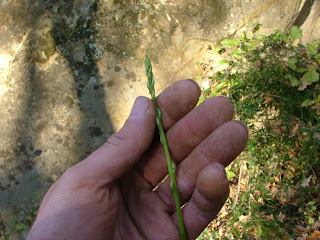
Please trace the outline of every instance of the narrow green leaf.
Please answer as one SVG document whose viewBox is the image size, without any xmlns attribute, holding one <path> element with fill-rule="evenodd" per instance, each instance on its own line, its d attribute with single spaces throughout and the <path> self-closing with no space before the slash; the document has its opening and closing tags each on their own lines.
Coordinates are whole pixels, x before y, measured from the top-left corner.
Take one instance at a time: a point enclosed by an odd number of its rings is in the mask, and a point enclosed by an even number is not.
<svg viewBox="0 0 320 240">
<path fill-rule="evenodd" d="M 209 98 L 216 96 L 224 89 L 227 87 L 227 82 L 225 81 L 226 82 L 222 82 L 215 86 L 214 88 L 209 96 Z"/>
<path fill-rule="evenodd" d="M 294 26 L 293 26 L 292 30 L 291 28 L 290 36 L 293 40 L 298 39 L 302 37 L 302 33 L 300 29 L 298 28 L 300 27 Z"/>
<path fill-rule="evenodd" d="M 195 76 L 195 79 L 201 79 L 202 77 L 202 75 L 199 75 Z"/>
<path fill-rule="evenodd" d="M 209 94 L 211 92 L 211 88 L 210 87 L 204 90 L 203 91 L 204 94 Z"/>
<path fill-rule="evenodd" d="M 203 96 L 201 96 L 198 101 L 197 106 L 199 106 L 202 102 L 206 100 L 207 99 Z"/>
</svg>

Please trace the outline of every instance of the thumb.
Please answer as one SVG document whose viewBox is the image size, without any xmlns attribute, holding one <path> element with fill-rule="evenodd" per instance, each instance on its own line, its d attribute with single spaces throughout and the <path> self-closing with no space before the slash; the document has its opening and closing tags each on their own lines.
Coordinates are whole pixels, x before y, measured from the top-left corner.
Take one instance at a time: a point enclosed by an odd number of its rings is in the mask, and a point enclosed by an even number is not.
<svg viewBox="0 0 320 240">
<path fill-rule="evenodd" d="M 86 173 L 101 179 L 105 179 L 109 182 L 113 181 L 117 179 L 133 166 L 148 148 L 152 141 L 155 127 L 155 113 L 153 103 L 147 97 L 138 97 L 135 102 L 132 110 L 129 116 L 121 130 L 110 137 L 105 144 L 93 153 L 86 159 L 80 163 L 78 167 L 84 167 Z M 106 179 L 107 176 L 111 179 Z"/>
</svg>

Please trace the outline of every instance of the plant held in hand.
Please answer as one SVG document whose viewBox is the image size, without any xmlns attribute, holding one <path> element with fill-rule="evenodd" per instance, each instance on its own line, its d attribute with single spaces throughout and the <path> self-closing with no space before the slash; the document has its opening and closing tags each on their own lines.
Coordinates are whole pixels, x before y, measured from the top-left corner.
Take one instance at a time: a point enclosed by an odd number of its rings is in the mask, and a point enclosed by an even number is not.
<svg viewBox="0 0 320 240">
<path fill-rule="evenodd" d="M 180 202 L 178 189 L 176 181 L 176 176 L 175 172 L 176 168 L 175 164 L 171 159 L 167 141 L 165 135 L 162 125 L 161 116 L 161 112 L 156 102 L 155 91 L 154 86 L 155 82 L 153 76 L 152 67 L 151 62 L 148 56 L 146 56 L 145 61 L 146 70 L 146 74 L 148 78 L 147 86 L 151 95 L 151 99 L 153 102 L 155 107 L 156 113 L 156 124 L 158 128 L 160 136 L 160 140 L 164 148 L 166 159 L 167 160 L 168 172 L 170 179 L 170 186 L 175 203 L 177 215 L 179 223 L 179 227 L 180 235 L 181 240 L 185 240 L 186 238 L 183 219 L 182 215 L 181 206 Z"/>
</svg>

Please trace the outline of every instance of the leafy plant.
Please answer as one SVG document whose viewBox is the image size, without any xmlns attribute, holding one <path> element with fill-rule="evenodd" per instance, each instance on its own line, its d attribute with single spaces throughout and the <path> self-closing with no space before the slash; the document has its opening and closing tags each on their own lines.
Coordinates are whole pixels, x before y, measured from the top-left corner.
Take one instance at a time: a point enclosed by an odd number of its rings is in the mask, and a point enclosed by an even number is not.
<svg viewBox="0 0 320 240">
<path fill-rule="evenodd" d="M 247 149 L 241 157 L 246 159 L 246 163 L 235 163 L 229 168 L 229 172 L 241 176 L 237 181 L 235 176 L 229 179 L 232 184 L 234 194 L 225 207 L 230 213 L 230 218 L 220 227 L 224 229 L 218 239 L 248 239 L 293 238 L 307 234 L 312 234 L 320 223 L 318 208 L 320 202 L 317 196 L 320 173 L 319 152 L 320 146 L 319 139 L 320 125 L 319 127 L 320 105 L 319 78 L 320 48 L 319 41 L 309 42 L 305 46 L 301 44 L 302 32 L 296 25 L 288 33 L 277 30 L 269 36 L 257 35 L 260 24 L 253 25 L 253 37 L 249 38 L 245 32 L 239 39 L 226 39 L 221 42 L 221 46 L 213 50 L 213 54 L 220 54 L 226 57 L 220 63 L 225 65 L 225 69 L 209 76 L 211 87 L 203 91 L 200 102 L 209 97 L 220 95 L 226 96 L 232 100 L 235 106 L 235 116 L 249 126 L 250 136 Z M 210 62 L 202 65 L 203 69 L 212 69 Z"/>
</svg>

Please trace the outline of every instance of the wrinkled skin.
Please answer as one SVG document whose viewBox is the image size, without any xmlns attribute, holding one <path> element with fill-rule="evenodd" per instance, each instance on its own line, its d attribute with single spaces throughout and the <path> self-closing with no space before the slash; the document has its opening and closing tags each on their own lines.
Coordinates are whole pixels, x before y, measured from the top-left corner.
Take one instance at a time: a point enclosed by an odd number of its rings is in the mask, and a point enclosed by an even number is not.
<svg viewBox="0 0 320 240">
<path fill-rule="evenodd" d="M 139 97 L 135 102 L 132 112 L 121 130 L 110 137 L 106 143 L 86 159 L 67 170 L 61 177 L 49 190 L 43 200 L 36 220 L 28 236 L 28 240 L 92 239 L 96 240 L 117 239 L 151 239 L 155 240 L 166 239 L 180 239 L 177 219 L 175 215 L 175 208 L 170 189 L 168 179 L 159 185 L 167 173 L 167 167 L 161 144 L 155 128 L 155 111 L 152 102 L 144 97 Z M 163 123 L 172 157 L 177 165 L 177 181 L 182 204 L 186 203 L 182 211 L 188 239 L 195 239 L 216 216 L 227 199 L 229 192 L 228 182 L 224 168 L 232 162 L 241 152 L 245 147 L 248 136 L 247 128 L 241 123 L 233 120 L 233 107 L 229 100 L 223 97 L 217 97 L 206 100 L 199 107 L 195 108 L 200 92 L 199 87 L 192 80 L 183 80 L 175 83 L 162 92 L 157 99 L 158 104 L 162 112 Z"/>
</svg>

